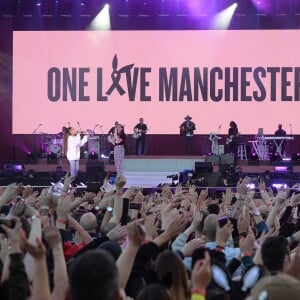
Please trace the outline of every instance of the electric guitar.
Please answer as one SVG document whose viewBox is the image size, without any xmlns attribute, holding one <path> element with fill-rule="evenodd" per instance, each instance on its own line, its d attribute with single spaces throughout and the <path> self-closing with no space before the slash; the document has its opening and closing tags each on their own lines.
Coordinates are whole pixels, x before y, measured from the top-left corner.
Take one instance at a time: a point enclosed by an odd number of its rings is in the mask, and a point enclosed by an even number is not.
<svg viewBox="0 0 300 300">
<path fill-rule="evenodd" d="M 233 142 L 233 140 L 237 138 L 239 135 L 238 133 L 236 136 L 232 135 L 226 138 L 226 145 L 231 144 L 229 143 Z"/>
</svg>

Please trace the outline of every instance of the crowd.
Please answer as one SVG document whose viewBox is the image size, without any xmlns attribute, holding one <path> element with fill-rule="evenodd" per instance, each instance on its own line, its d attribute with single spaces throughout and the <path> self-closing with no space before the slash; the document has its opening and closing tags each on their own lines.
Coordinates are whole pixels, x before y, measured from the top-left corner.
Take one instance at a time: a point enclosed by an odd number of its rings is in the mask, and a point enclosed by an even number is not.
<svg viewBox="0 0 300 300">
<path fill-rule="evenodd" d="M 0 271 L 1 276 L 0 299 L 30 299 L 37 300 L 58 299 L 87 300 L 98 299 L 111 300 L 116 299 L 160 300 L 247 299 L 298 299 L 300 295 L 300 250 L 298 244 L 300 240 L 300 193 L 284 188 L 275 193 L 266 187 L 262 180 L 259 184 L 259 196 L 248 188 L 248 179 L 244 178 L 237 185 L 235 194 L 230 187 L 218 198 L 209 198 L 207 189 L 198 190 L 193 186 L 186 187 L 178 186 L 174 190 L 165 184 L 159 192 L 145 196 L 140 188 L 135 186 L 124 189 L 126 177 L 119 175 L 114 186 L 105 181 L 97 194 L 88 191 L 79 196 L 71 186 L 74 177 L 66 175 L 60 192 L 52 188 L 34 192 L 32 187 L 14 183 L 0 190 L 0 206 L 1 210 L 0 227 L 1 234 Z"/>
</svg>

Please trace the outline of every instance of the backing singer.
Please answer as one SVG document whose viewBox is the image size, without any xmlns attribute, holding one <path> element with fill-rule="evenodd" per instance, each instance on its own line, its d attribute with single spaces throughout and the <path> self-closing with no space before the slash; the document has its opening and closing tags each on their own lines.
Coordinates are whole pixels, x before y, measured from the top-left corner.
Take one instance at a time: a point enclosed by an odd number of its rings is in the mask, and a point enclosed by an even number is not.
<svg viewBox="0 0 300 300">
<path fill-rule="evenodd" d="M 114 160 L 116 171 L 117 171 L 117 175 L 123 174 L 123 172 L 122 167 L 125 154 L 125 150 L 124 146 L 126 139 L 126 135 L 124 131 L 124 126 L 119 123 L 115 126 L 114 134 L 108 136 L 108 140 L 114 147 Z"/>
</svg>

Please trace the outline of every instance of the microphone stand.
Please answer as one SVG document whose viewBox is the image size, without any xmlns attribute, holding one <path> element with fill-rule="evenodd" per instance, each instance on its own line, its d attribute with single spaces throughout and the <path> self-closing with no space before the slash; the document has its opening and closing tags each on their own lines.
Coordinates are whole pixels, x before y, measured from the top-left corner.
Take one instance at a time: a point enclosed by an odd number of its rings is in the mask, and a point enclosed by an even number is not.
<svg viewBox="0 0 300 300">
<path fill-rule="evenodd" d="M 42 125 L 43 124 L 39 124 L 34 130 L 32 133 L 33 134 L 35 134 L 37 131 Z"/>
<path fill-rule="evenodd" d="M 105 138 L 103 130 L 103 125 L 101 125 L 100 127 L 99 125 L 100 131 L 100 156 L 102 159 L 102 155 L 105 153 L 103 153 L 105 150 Z"/>
<path fill-rule="evenodd" d="M 289 124 L 290 128 L 290 136 L 292 139 L 292 124 Z M 289 147 L 289 151 L 291 154 L 291 147 L 292 149 L 291 145 L 292 141 L 291 139 L 289 143 L 288 142 Z"/>
<path fill-rule="evenodd" d="M 78 126 L 80 130 L 80 132 L 84 132 L 83 131 L 81 127 L 79 122 L 77 122 Z"/>
<path fill-rule="evenodd" d="M 40 147 L 40 153 L 41 157 L 43 156 L 45 151 L 44 150 L 44 133 L 42 133 L 41 136 L 41 140 L 37 142 L 39 143 L 40 143 L 39 149 Z M 39 124 L 34 130 L 32 133 L 32 134 L 36 134 L 38 129 L 44 124 Z"/>
</svg>

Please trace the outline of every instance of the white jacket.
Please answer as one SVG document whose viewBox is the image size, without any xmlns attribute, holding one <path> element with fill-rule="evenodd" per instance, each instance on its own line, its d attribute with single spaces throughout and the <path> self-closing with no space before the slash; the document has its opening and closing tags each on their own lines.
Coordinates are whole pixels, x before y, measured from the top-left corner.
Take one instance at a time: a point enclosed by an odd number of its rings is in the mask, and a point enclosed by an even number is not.
<svg viewBox="0 0 300 300">
<path fill-rule="evenodd" d="M 81 140 L 80 135 L 81 134 L 78 134 L 74 136 L 70 135 L 68 138 L 68 143 L 67 158 L 69 161 L 72 160 L 79 160 L 80 158 L 80 147 L 84 145 L 87 141 L 87 136 L 85 135 Z"/>
</svg>

